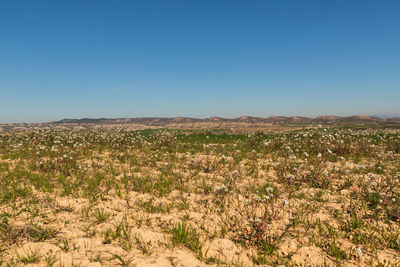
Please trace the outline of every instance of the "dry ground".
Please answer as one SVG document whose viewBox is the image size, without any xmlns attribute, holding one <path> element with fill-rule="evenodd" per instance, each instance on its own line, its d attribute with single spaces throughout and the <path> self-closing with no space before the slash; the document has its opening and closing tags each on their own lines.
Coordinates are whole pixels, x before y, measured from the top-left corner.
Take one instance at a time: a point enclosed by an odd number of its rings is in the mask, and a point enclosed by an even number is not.
<svg viewBox="0 0 400 267">
<path fill-rule="evenodd" d="M 0 134 L 0 266 L 18 266 L 26 264 L 44 266 L 197 266 L 216 265 L 229 266 L 276 265 L 299 266 L 399 266 L 400 262 L 400 130 L 356 130 L 331 128 L 301 130 L 288 133 L 253 133 L 245 135 L 212 134 L 205 131 L 69 131 L 65 132 L 47 131 Z"/>
</svg>

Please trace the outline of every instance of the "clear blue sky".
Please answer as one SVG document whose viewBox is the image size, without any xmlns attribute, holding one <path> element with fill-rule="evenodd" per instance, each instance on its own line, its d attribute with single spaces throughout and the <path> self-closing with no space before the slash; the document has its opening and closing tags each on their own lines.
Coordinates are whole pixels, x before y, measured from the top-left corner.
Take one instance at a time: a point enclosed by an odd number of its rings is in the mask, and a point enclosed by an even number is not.
<svg viewBox="0 0 400 267">
<path fill-rule="evenodd" d="M 310 116 L 331 114 L 342 115 L 368 114 L 373 115 L 400 115 L 400 1 L 299 0 L 251 1 L 217 0 L 147 1 L 55 0 L 1 0 L 0 5 L 0 122 L 31 122 L 55 120 L 66 118 L 99 117 L 188 116 L 201 118 L 211 116 L 237 117 L 243 115 L 263 116 L 276 115 L 299 115 Z"/>
</svg>

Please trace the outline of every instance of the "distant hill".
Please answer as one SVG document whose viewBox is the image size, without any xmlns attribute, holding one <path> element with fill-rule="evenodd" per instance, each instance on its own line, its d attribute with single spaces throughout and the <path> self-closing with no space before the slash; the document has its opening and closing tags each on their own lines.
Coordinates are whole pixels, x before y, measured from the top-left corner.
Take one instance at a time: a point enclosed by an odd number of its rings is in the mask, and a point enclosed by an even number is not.
<svg viewBox="0 0 400 267">
<path fill-rule="evenodd" d="M 50 129 L 61 130 L 88 130 L 92 129 L 101 130 L 117 129 L 124 130 L 137 130 L 161 128 L 182 129 L 248 129 L 257 130 L 268 129 L 309 127 L 328 126 L 343 126 L 380 127 L 400 127 L 400 118 L 381 118 L 361 115 L 345 117 L 330 115 L 326 115 L 313 118 L 298 116 L 275 116 L 263 117 L 243 116 L 236 118 L 209 117 L 204 119 L 185 117 L 171 117 L 173 118 L 157 117 L 123 118 L 96 118 L 66 119 L 44 123 L 22 123 L 0 124 L 0 132 Z"/>
<path fill-rule="evenodd" d="M 176 124 L 201 123 L 245 123 L 249 124 L 258 123 L 285 124 L 329 124 L 352 123 L 368 123 L 377 124 L 396 123 L 400 123 L 400 118 L 389 118 L 387 119 L 370 116 L 361 116 L 361 115 L 345 117 L 330 115 L 326 116 L 319 116 L 312 118 L 297 116 L 288 117 L 286 116 L 272 116 L 265 118 L 260 117 L 244 116 L 232 119 L 219 117 L 212 117 L 203 119 L 184 117 L 175 117 L 171 118 L 155 117 L 129 118 L 119 118 L 113 119 L 101 118 L 95 119 L 91 118 L 73 119 L 64 119 L 59 121 L 51 122 L 51 124 L 129 124 L 160 125 Z"/>
</svg>

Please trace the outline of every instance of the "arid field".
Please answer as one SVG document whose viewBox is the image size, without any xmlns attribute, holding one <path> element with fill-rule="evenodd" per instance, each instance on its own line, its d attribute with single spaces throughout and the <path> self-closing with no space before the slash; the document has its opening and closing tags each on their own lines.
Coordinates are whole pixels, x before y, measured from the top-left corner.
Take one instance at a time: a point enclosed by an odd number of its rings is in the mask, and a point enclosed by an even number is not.
<svg viewBox="0 0 400 267">
<path fill-rule="evenodd" d="M 61 131 L 46 130 L 0 133 L 0 266 L 148 266 L 251 266 L 255 265 L 312 266 L 400 266 L 400 129 L 357 129 L 332 127 L 289 131 L 284 133 L 215 134 L 205 130 L 160 130 L 126 131 L 109 130 Z"/>
</svg>

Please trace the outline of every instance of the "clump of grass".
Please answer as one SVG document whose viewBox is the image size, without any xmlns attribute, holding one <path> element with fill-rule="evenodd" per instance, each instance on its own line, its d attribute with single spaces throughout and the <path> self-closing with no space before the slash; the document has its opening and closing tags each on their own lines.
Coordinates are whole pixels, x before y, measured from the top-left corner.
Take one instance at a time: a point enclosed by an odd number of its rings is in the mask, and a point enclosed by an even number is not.
<svg viewBox="0 0 400 267">
<path fill-rule="evenodd" d="M 18 252 L 17 255 L 17 261 L 21 263 L 28 264 L 33 263 L 37 263 L 41 260 L 41 256 L 38 251 L 32 251 L 30 248 L 28 251 L 24 251 L 24 254 L 22 255 L 21 256 Z"/>
<path fill-rule="evenodd" d="M 52 255 L 52 251 L 49 251 L 44 257 L 44 259 L 48 267 L 53 267 L 54 265 L 57 261 L 57 256 L 53 254 Z"/>
<path fill-rule="evenodd" d="M 93 215 L 96 220 L 97 223 L 99 224 L 105 222 L 110 218 L 111 214 L 107 212 L 102 209 L 97 208 L 94 212 Z"/>
<path fill-rule="evenodd" d="M 60 241 L 59 246 L 64 252 L 68 252 L 70 249 L 70 244 L 68 240 L 69 239 L 64 238 Z"/>
<path fill-rule="evenodd" d="M 257 265 L 265 265 L 269 262 L 268 261 L 266 254 L 260 253 L 256 253 L 258 254 L 255 254 L 251 256 L 252 260 L 253 263 Z"/>
<path fill-rule="evenodd" d="M 126 257 L 113 253 L 112 252 L 112 257 L 117 260 L 119 265 L 125 267 L 131 266 L 132 261 L 133 263 L 134 258 L 132 257 L 124 256 Z"/>
<path fill-rule="evenodd" d="M 126 221 L 122 221 L 122 222 L 115 224 L 113 228 L 109 228 L 104 231 L 103 234 L 104 238 L 103 240 L 103 244 L 111 244 L 113 240 L 118 241 L 118 242 L 121 246 L 123 248 L 128 251 L 130 251 L 133 247 L 133 246 L 135 239 L 133 235 L 131 233 L 131 228 L 127 222 Z"/>
<path fill-rule="evenodd" d="M 202 242 L 200 241 L 199 236 L 195 230 L 189 225 L 185 222 L 181 222 L 173 226 L 171 231 L 172 235 L 172 242 L 173 246 L 182 245 L 183 245 L 194 252 L 199 255 L 201 255 L 201 250 L 203 246 Z"/>
<path fill-rule="evenodd" d="M 137 201 L 136 203 L 138 206 L 139 207 L 143 209 L 147 212 L 152 213 L 169 213 L 171 209 L 172 204 L 154 203 L 154 198 L 152 198 L 146 201 Z"/>
<path fill-rule="evenodd" d="M 347 253 L 338 246 L 334 240 L 329 246 L 328 249 L 328 253 L 332 256 L 337 260 L 346 260 L 348 257 Z"/>
<path fill-rule="evenodd" d="M 139 234 L 135 236 L 135 240 L 138 247 L 144 255 L 149 255 L 151 254 L 151 250 L 149 244 L 144 241 L 141 235 L 140 236 Z"/>
<path fill-rule="evenodd" d="M 55 237 L 58 231 L 49 227 L 35 226 L 36 225 L 27 227 L 26 232 L 28 234 L 29 238 L 35 242 L 38 242 L 47 240 Z"/>
</svg>

